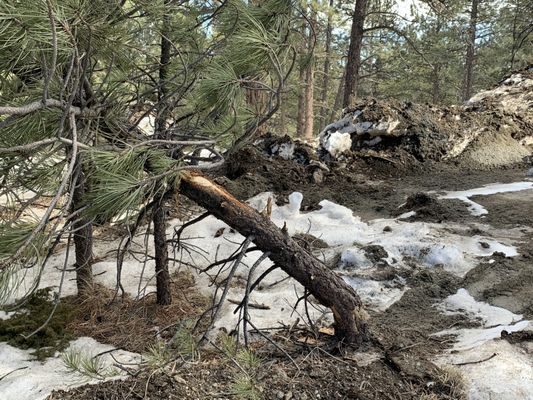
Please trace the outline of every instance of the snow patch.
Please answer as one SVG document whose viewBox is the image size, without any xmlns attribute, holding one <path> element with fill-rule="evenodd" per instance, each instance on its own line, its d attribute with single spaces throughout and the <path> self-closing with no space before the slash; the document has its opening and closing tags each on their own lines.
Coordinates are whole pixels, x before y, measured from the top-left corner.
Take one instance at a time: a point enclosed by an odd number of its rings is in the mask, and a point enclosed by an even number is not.
<svg viewBox="0 0 533 400">
<path fill-rule="evenodd" d="M 289 160 L 293 158 L 294 154 L 295 147 L 295 143 L 293 142 L 288 142 L 286 143 L 276 144 L 273 146 L 271 150 L 272 154 L 273 154 L 277 155 L 286 160 Z"/>
<path fill-rule="evenodd" d="M 439 366 L 453 365 L 459 368 L 467 387 L 467 397 L 472 400 L 499 399 L 511 400 L 518 399 L 530 399 L 533 392 L 533 360 L 526 349 L 509 343 L 500 339 L 503 331 L 510 333 L 533 329 L 530 321 L 522 320 L 522 315 L 518 315 L 500 307 L 496 307 L 484 302 L 478 302 L 464 289 L 459 289 L 457 293 L 446 298 L 441 304 L 437 305 L 445 314 L 454 314 L 461 313 L 473 320 L 479 320 L 482 324 L 482 328 L 456 329 L 450 329 L 439 332 L 434 336 L 455 335 L 457 340 L 450 352 L 439 357 L 436 361 Z"/>
<path fill-rule="evenodd" d="M 401 298 L 407 289 L 403 280 L 382 282 L 369 279 L 365 279 L 353 277 L 344 277 L 345 281 L 356 290 L 359 295 L 363 300 L 365 307 L 378 311 L 384 311 Z"/>
<path fill-rule="evenodd" d="M 503 308 L 494 306 L 484 302 L 477 301 L 470 295 L 466 289 L 462 288 L 457 291 L 457 293 L 446 298 L 439 307 L 443 310 L 445 314 L 453 314 L 462 313 L 466 314 L 472 319 L 480 319 L 484 327 L 493 327 L 499 325 L 510 325 L 522 320 L 523 316 L 515 314 Z"/>
<path fill-rule="evenodd" d="M 472 215 L 479 216 L 488 214 L 488 211 L 481 205 L 471 200 L 470 197 L 475 196 L 485 196 L 500 193 L 514 192 L 533 189 L 533 182 L 513 182 L 515 183 L 501 184 L 492 184 L 484 186 L 483 187 L 469 190 L 445 192 L 447 193 L 438 197 L 442 199 L 457 199 L 469 204 L 468 210 L 469 209 Z"/>
<path fill-rule="evenodd" d="M 102 382 L 102 380 L 92 379 L 78 373 L 70 372 L 59 357 L 48 358 L 43 362 L 31 360 L 31 350 L 22 350 L 0 342 L 0 376 L 4 378 L 0 380 L 0 399 L 27 399 L 38 400 L 45 399 L 53 390 L 74 388 L 85 384 Z M 80 351 L 84 355 L 96 355 L 114 348 L 100 343 L 91 338 L 82 337 L 70 343 L 68 350 Z M 111 353 L 116 360 L 123 363 L 140 363 L 140 355 L 120 350 Z M 110 353 L 101 355 L 102 365 L 110 368 L 115 362 Z M 126 376 L 120 374 L 111 379 L 125 378 Z"/>
<path fill-rule="evenodd" d="M 458 353 L 451 353 L 439 358 L 436 362 L 439 366 L 452 365 L 459 369 L 467 387 L 467 399 L 472 400 L 489 400 L 493 399 L 504 400 L 533 400 L 533 358 L 527 351 L 520 347 L 514 346 L 506 341 L 499 341 L 488 341 L 476 348 Z M 461 363 L 469 363 L 464 365 Z"/>
<path fill-rule="evenodd" d="M 352 141 L 350 133 L 345 133 L 335 132 L 330 134 L 325 142 L 324 147 L 331 155 L 335 157 L 351 149 Z"/>
</svg>

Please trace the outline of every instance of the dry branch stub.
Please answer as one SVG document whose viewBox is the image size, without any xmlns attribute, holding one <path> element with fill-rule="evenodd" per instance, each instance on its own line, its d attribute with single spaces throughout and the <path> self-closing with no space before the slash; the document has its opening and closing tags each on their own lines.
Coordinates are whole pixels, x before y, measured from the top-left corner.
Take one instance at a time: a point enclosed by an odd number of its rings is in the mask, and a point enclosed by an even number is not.
<svg viewBox="0 0 533 400">
<path fill-rule="evenodd" d="M 363 308 L 362 303 L 357 293 L 339 276 L 329 269 L 268 219 L 246 204 L 242 203 L 222 188 L 200 174 L 195 172 L 187 172 L 182 174 L 180 192 L 241 233 L 245 237 L 253 236 L 255 245 L 263 252 L 270 252 L 269 258 L 284 271 L 301 284 L 323 305 L 331 309 L 334 317 L 336 338 L 346 344 L 359 344 L 365 339 L 367 315 Z"/>
</svg>

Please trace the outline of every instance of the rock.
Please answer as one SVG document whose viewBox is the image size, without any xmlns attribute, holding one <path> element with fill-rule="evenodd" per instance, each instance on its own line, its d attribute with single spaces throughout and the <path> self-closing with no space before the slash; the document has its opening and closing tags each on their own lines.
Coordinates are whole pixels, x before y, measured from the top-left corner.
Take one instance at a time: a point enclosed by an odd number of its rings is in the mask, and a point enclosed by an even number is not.
<svg viewBox="0 0 533 400">
<path fill-rule="evenodd" d="M 324 176 L 322 170 L 318 169 L 317 170 L 313 172 L 312 176 L 313 178 L 313 182 L 316 184 L 322 184 L 324 179 Z"/>
<path fill-rule="evenodd" d="M 526 176 L 531 177 L 533 177 L 533 167 L 531 168 L 526 172 Z"/>
<path fill-rule="evenodd" d="M 187 384 L 187 381 L 182 377 L 178 375 L 174 375 L 173 377 L 176 382 L 180 384 L 185 385 Z"/>
<path fill-rule="evenodd" d="M 369 245 L 362 248 L 362 249 L 365 253 L 366 257 L 372 262 L 376 263 L 380 262 L 383 258 L 387 258 L 388 257 L 388 253 L 387 252 L 382 246 L 378 245 Z M 388 264 L 384 265 L 387 266 Z"/>
</svg>

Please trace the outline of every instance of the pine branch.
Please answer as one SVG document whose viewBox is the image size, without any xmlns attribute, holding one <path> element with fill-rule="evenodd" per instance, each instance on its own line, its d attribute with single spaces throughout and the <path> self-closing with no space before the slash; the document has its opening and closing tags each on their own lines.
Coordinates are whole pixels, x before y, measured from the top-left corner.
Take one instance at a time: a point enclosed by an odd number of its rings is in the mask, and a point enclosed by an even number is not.
<svg viewBox="0 0 533 400">
<path fill-rule="evenodd" d="M 67 110 L 77 116 L 97 116 L 101 109 L 91 109 L 87 108 L 82 110 L 81 108 L 73 106 L 68 106 L 67 103 L 54 99 L 46 99 L 46 101 L 39 100 L 22 106 L 0 106 L 0 115 L 26 115 L 43 109 L 54 108 L 58 108 L 66 111 Z"/>
</svg>

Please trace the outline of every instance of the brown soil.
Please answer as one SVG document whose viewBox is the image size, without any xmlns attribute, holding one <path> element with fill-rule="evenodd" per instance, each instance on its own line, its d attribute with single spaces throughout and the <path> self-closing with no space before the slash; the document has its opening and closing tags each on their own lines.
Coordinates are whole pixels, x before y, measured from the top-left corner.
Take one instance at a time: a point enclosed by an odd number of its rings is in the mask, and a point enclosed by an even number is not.
<svg viewBox="0 0 533 400">
<path fill-rule="evenodd" d="M 517 257 L 509 258 L 495 254 L 493 264 L 483 262 L 461 279 L 438 268 L 424 269 L 414 262 L 411 266 L 395 273 L 405 279 L 410 288 L 399 301 L 384 312 L 370 314 L 370 340 L 361 348 L 335 351 L 327 335 L 303 331 L 273 331 L 268 334 L 278 348 L 265 341 L 257 342 L 255 351 L 262 359 L 260 367 L 252 374 L 256 397 L 237 394 L 235 382 L 241 374 L 233 362 L 221 352 L 204 349 L 200 359 L 168 367 L 156 373 L 143 373 L 124 381 L 115 381 L 52 394 L 49 399 L 233 399 L 237 398 L 294 399 L 463 399 L 462 384 L 454 371 L 442 371 L 429 361 L 453 343 L 453 338 L 430 336 L 436 332 L 453 327 L 475 325 L 458 315 L 444 316 L 433 305 L 463 286 L 475 297 L 533 319 L 533 198 L 531 191 L 475 198 L 490 211 L 484 219 L 472 216 L 466 211 L 466 204 L 453 200 L 438 200 L 433 196 L 415 195 L 421 192 L 469 189 L 491 183 L 524 180 L 525 166 L 491 171 L 458 169 L 454 164 L 425 163 L 409 169 L 387 161 L 375 159 L 358 159 L 347 165 L 333 165 L 320 184 L 314 183 L 312 169 L 307 165 L 268 156 L 254 149 L 246 149 L 230 164 L 227 176 L 217 180 L 243 200 L 264 191 L 274 191 L 282 203 L 293 190 L 304 194 L 304 209 L 316 209 L 320 200 L 329 199 L 350 208 L 365 219 L 386 218 L 415 209 L 418 220 L 433 222 L 454 221 L 473 225 L 472 235 L 479 233 L 476 223 L 487 223 L 499 228 L 520 227 L 525 233 Z M 382 256 L 380 248 L 368 248 L 368 252 L 378 259 Z M 315 237 L 302 237 L 312 250 Z M 292 361 L 278 349 L 283 348 L 291 357 Z M 165 314 L 170 324 L 172 315 Z"/>
<path fill-rule="evenodd" d="M 447 372 L 439 369 L 427 360 L 422 359 L 407 347 L 377 353 L 371 348 L 358 352 L 348 349 L 341 353 L 328 351 L 327 337 L 320 341 L 309 339 L 312 345 L 304 343 L 305 332 L 291 333 L 286 331 L 277 333 L 274 337 L 277 343 L 284 347 L 285 355 L 266 342 L 256 344 L 255 351 L 262 361 L 253 371 L 248 370 L 253 380 L 253 394 L 240 392 L 236 383 L 243 375 L 232 359 L 219 352 L 205 351 L 200 361 L 171 366 L 162 371 L 151 373 L 147 372 L 125 381 L 108 382 L 97 385 L 88 385 L 68 392 L 56 391 L 47 400 L 101 399 L 106 400 L 133 399 L 276 399 L 302 400 L 311 399 L 371 399 L 375 400 L 398 399 L 420 399 L 426 397 L 432 399 L 463 399 L 461 380 L 449 380 Z"/>
<path fill-rule="evenodd" d="M 312 210 L 318 208 L 319 201 L 326 199 L 345 206 L 351 209 L 364 220 L 397 216 L 399 207 L 412 195 L 421 191 L 448 191 L 463 190 L 497 182 L 506 183 L 523 180 L 526 166 L 522 165 L 489 171 L 460 168 L 453 164 L 426 162 L 413 165 L 395 164 L 378 159 L 356 158 L 347 163 L 335 163 L 330 165 L 330 172 L 325 172 L 323 182 L 319 184 L 313 182 L 312 168 L 303 164 L 277 157 L 271 157 L 253 148 L 246 148 L 229 163 L 227 176 L 216 179 L 239 199 L 246 199 L 265 191 L 272 191 L 278 195 L 277 203 L 286 203 L 288 195 L 295 191 L 301 192 L 304 197 L 302 206 L 304 210 Z M 438 200 L 439 210 L 431 210 L 431 207 L 421 211 L 425 216 L 415 218 L 431 222 L 477 220 L 468 213 L 465 204 L 456 200 Z"/>
</svg>

